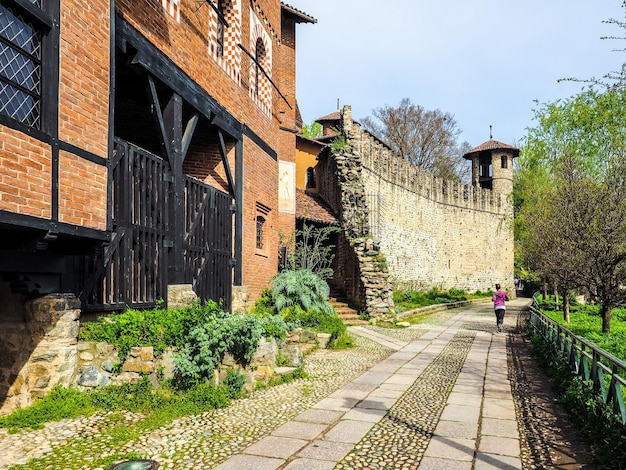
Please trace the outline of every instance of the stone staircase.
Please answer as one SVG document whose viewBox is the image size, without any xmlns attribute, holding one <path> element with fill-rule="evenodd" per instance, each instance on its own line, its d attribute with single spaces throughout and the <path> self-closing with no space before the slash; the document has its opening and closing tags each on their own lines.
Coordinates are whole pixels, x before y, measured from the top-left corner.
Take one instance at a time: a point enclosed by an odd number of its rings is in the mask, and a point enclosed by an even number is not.
<svg viewBox="0 0 626 470">
<path fill-rule="evenodd" d="M 359 319 L 359 312 L 350 307 L 348 304 L 336 298 L 332 297 L 329 299 L 329 303 L 333 306 L 339 318 L 347 325 L 367 325 L 369 322 Z"/>
</svg>

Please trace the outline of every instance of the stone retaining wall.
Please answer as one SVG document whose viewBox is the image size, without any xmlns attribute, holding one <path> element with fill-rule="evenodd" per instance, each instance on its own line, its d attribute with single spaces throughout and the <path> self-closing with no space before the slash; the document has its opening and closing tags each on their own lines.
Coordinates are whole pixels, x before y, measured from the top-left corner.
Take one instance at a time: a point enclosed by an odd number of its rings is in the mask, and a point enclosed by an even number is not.
<svg viewBox="0 0 626 470">
<path fill-rule="evenodd" d="M 28 406 L 37 398 L 45 396 L 58 384 L 66 387 L 75 386 L 84 389 L 116 384 L 137 382 L 143 374 L 148 374 L 153 382 L 174 377 L 173 351 L 167 351 L 160 357 L 156 358 L 152 347 L 132 348 L 122 365 L 120 373 L 114 372 L 115 365 L 119 363 L 119 355 L 113 346 L 103 343 L 78 341 L 80 311 L 80 302 L 73 294 L 55 294 L 24 302 L 17 298 L 0 309 L 0 351 L 0 415 Z M 250 389 L 257 381 L 265 381 L 284 370 L 277 367 L 277 359 L 281 366 L 298 367 L 302 365 L 303 354 L 314 347 L 327 347 L 330 336 L 299 329 L 291 332 L 284 344 L 278 345 L 273 338 L 261 342 L 250 364 L 244 366 L 235 362 L 232 356 L 227 354 L 216 373 L 216 381 L 221 381 L 229 369 L 234 368 L 246 375 Z M 0 291 L 7 286 L 0 282 Z M 6 299 L 14 298 L 7 294 Z"/>
</svg>

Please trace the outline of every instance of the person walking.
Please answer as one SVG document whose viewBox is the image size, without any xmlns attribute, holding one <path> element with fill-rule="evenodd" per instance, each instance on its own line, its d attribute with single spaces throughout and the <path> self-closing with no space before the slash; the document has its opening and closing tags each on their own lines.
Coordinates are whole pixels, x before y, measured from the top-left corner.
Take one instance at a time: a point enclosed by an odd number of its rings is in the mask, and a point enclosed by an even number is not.
<svg viewBox="0 0 626 470">
<path fill-rule="evenodd" d="M 497 326 L 498 332 L 502 332 L 502 326 L 506 309 L 505 302 L 509 300 L 507 293 L 501 289 L 501 285 L 497 283 L 495 286 L 497 291 L 492 295 L 492 300 L 494 304 L 494 309 L 496 317 Z"/>
</svg>

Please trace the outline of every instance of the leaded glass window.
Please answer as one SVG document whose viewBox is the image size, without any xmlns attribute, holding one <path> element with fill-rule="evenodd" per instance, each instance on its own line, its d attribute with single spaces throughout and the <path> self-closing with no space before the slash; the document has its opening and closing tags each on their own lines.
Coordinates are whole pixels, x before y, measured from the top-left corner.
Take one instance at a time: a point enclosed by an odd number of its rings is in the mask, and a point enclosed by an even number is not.
<svg viewBox="0 0 626 470">
<path fill-rule="evenodd" d="M 42 32 L 38 26 L 27 18 L 6 5 L 0 4 L 0 113 L 33 127 L 39 128 L 41 116 L 42 53 Z"/>
</svg>

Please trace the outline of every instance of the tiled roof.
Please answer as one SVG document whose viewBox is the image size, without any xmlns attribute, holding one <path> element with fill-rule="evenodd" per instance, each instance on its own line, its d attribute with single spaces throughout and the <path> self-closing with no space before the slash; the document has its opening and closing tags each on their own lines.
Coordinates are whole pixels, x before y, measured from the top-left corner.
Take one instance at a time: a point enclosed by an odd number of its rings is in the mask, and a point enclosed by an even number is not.
<svg viewBox="0 0 626 470">
<path fill-rule="evenodd" d="M 313 24 L 317 23 L 317 19 L 283 2 L 280 3 L 283 9 L 297 17 L 301 20 L 300 23 L 313 23 Z"/>
<path fill-rule="evenodd" d="M 297 189 L 296 194 L 296 218 L 333 225 L 339 225 L 338 221 L 330 209 L 320 196 L 306 192 L 300 189 Z"/>
<path fill-rule="evenodd" d="M 483 151 L 504 150 L 508 150 L 512 152 L 515 156 L 519 156 L 519 149 L 513 146 L 491 139 L 485 142 L 469 151 L 464 156 L 465 159 L 471 158 L 471 154 L 478 153 Z"/>
<path fill-rule="evenodd" d="M 318 122 L 329 121 L 339 121 L 341 117 L 340 116 L 340 111 L 336 111 L 332 113 L 322 117 L 321 117 L 315 120 Z"/>
</svg>

